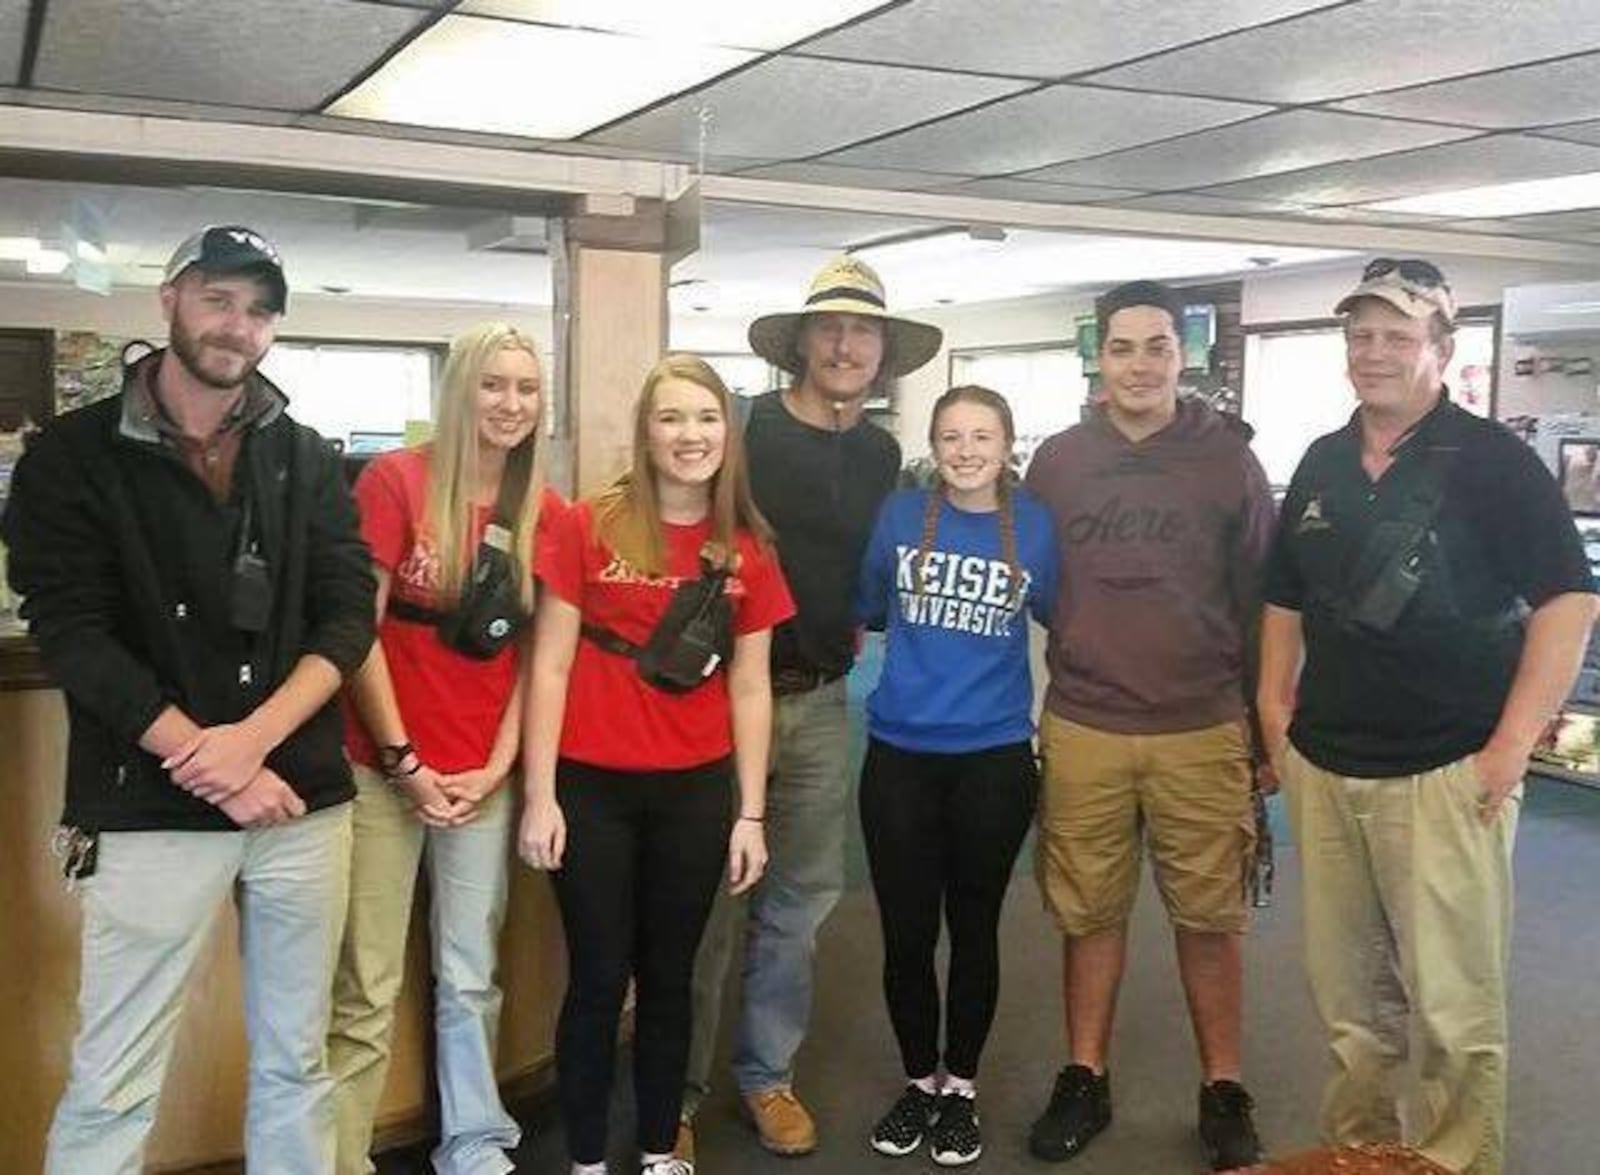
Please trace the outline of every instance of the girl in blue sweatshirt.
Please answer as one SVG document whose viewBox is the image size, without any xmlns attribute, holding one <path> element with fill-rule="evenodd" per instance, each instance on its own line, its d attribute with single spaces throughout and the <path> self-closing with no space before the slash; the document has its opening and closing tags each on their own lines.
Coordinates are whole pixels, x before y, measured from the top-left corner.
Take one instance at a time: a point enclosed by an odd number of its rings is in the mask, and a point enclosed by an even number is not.
<svg viewBox="0 0 1600 1175">
<path fill-rule="evenodd" d="M 884 938 L 884 991 L 909 1084 L 871 1133 L 871 1146 L 885 1155 L 909 1155 L 928 1134 L 933 1161 L 947 1167 L 974 1161 L 982 1151 L 974 1080 L 999 993 L 997 923 L 1012 867 L 1034 813 L 1038 778 L 1032 743 L 1034 728 L 1027 617 L 1048 621 L 1058 578 L 1058 551 L 1051 515 L 1016 483 L 1008 464 L 1015 433 L 1007 401 L 989 389 L 966 385 L 946 392 L 935 404 L 929 437 L 938 471 L 934 489 L 899 491 L 884 504 L 863 565 L 856 606 L 861 620 L 888 633 L 881 681 L 868 702 L 869 743 L 860 789 L 861 817 Z M 942 909 L 951 943 L 946 1005 L 942 1010 L 934 964 Z M 941 1019 L 947 1025 L 942 1053 L 939 1038 Z"/>
</svg>

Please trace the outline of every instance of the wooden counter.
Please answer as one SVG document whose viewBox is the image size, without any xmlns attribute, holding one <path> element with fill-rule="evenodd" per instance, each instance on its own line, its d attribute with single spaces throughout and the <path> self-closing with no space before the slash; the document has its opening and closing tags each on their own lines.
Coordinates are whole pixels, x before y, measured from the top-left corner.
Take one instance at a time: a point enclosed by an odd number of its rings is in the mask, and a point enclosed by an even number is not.
<svg viewBox="0 0 1600 1175">
<path fill-rule="evenodd" d="M 76 1022 L 79 922 L 78 901 L 65 891 L 49 846 L 59 813 L 67 728 L 63 699 L 55 690 L 0 691 L 0 785 L 9 801 L 6 820 L 0 821 L 0 1048 L 0 1172 L 38 1172 L 50 1117 L 65 1079 Z M 177 1171 L 239 1157 L 245 1078 L 245 1053 L 234 911 L 227 905 L 193 976 L 173 1061 L 147 1158 L 152 1171 Z M 502 1082 L 537 1081 L 550 1069 L 555 1021 L 566 976 L 558 916 L 546 878 L 516 865 L 502 952 L 502 978 L 506 993 L 499 1056 Z M 414 919 L 406 982 L 397 1027 L 394 1060 L 379 1115 L 379 1130 L 388 1139 L 425 1132 L 432 1110 L 425 919 Z"/>
</svg>

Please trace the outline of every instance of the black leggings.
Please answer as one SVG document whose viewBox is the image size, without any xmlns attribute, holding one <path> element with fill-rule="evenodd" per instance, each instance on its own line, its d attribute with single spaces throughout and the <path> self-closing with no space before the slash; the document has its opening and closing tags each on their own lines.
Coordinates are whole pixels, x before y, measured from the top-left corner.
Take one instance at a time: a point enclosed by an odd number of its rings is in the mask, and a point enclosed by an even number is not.
<svg viewBox="0 0 1600 1175">
<path fill-rule="evenodd" d="M 940 999 L 934 964 L 942 906 L 950 934 L 945 1069 L 951 1076 L 973 1079 L 994 1015 L 999 989 L 998 920 L 1014 862 L 1033 817 L 1040 782 L 1031 744 L 1024 742 L 963 754 L 909 752 L 872 738 L 867 751 L 860 792 L 861 815 L 884 941 L 883 988 L 908 1078 L 931 1076 L 939 1066 Z"/>
<path fill-rule="evenodd" d="M 731 815 L 730 764 L 727 759 L 682 771 L 622 772 L 561 760 L 557 770 L 557 796 L 566 820 L 567 838 L 562 867 L 552 874 L 569 956 L 569 979 L 557 1029 L 556 1056 L 560 1103 L 571 1159 L 579 1163 L 603 1162 L 619 1020 L 630 975 L 636 981 L 634 1076 L 638 1149 L 659 1154 L 672 1151 L 679 1117 L 690 1036 L 690 982 L 696 950 L 725 867 Z"/>
</svg>

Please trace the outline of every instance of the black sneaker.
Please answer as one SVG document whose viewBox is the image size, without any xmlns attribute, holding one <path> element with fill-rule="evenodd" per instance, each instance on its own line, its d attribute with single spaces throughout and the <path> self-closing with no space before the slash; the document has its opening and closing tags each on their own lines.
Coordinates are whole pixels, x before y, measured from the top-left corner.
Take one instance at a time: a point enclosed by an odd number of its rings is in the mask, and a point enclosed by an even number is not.
<svg viewBox="0 0 1600 1175">
<path fill-rule="evenodd" d="M 1200 1086 L 1198 1129 L 1213 1171 L 1226 1171 L 1263 1162 L 1264 1154 L 1252 1119 L 1253 1099 L 1239 1083 L 1229 1080 L 1220 1080 Z"/>
<path fill-rule="evenodd" d="M 904 1091 L 886 1114 L 878 1122 L 870 1135 L 870 1145 L 879 1153 L 897 1157 L 909 1154 L 919 1148 L 924 1135 L 937 1113 L 939 1098 L 913 1084 L 908 1084 Z"/>
<path fill-rule="evenodd" d="M 977 1159 L 983 1151 L 975 1097 L 951 1092 L 940 1095 L 935 1119 L 930 1130 L 930 1153 L 935 1164 L 948 1167 L 965 1165 Z"/>
<path fill-rule="evenodd" d="M 1050 1102 L 1042 1116 L 1033 1124 L 1029 1139 L 1029 1150 L 1036 1158 L 1058 1162 L 1072 1158 L 1112 1121 L 1109 1074 L 1096 1074 L 1086 1066 L 1071 1063 L 1057 1077 Z"/>
</svg>

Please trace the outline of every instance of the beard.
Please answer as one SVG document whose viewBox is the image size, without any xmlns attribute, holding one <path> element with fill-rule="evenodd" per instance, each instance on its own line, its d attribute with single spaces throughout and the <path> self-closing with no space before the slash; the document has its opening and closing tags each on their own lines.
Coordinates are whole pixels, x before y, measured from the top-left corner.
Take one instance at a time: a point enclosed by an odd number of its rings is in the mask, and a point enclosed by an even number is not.
<svg viewBox="0 0 1600 1175">
<path fill-rule="evenodd" d="M 169 349 L 189 374 L 199 383 L 220 391 L 232 391 L 242 386 L 256 370 L 262 355 L 252 356 L 236 347 L 218 340 L 213 336 L 194 336 L 176 315 L 170 323 L 169 338 Z M 237 367 L 231 364 L 223 366 L 213 352 L 209 362 L 204 349 L 208 347 L 219 349 L 241 361 Z"/>
</svg>

